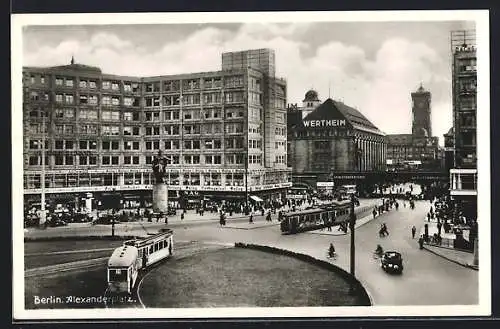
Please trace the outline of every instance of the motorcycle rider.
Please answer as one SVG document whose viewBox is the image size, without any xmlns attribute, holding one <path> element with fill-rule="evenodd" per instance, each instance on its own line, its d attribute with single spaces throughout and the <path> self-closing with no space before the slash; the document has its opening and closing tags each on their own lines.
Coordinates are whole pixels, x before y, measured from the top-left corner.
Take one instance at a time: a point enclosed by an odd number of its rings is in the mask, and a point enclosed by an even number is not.
<svg viewBox="0 0 500 329">
<path fill-rule="evenodd" d="M 378 244 L 375 251 L 375 254 L 380 257 L 382 256 L 384 251 L 383 250 L 383 249 L 380 244 Z"/>
</svg>

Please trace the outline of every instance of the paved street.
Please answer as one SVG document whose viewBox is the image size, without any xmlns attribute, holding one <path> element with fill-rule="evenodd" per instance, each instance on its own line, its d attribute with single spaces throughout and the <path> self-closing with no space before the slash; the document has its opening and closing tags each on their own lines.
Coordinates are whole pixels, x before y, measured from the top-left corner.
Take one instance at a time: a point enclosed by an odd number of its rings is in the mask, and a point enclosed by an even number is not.
<svg viewBox="0 0 500 329">
<path fill-rule="evenodd" d="M 412 225 L 416 226 L 418 232 L 424 223 L 423 219 L 429 209 L 429 202 L 417 201 L 415 211 L 401 205 L 398 211 L 394 209 L 359 227 L 356 231 L 356 275 L 371 295 L 374 305 L 441 305 L 478 304 L 478 272 L 448 261 L 425 250 L 419 250 L 417 240 L 411 238 L 410 229 Z M 219 226 L 218 221 L 186 221 L 172 223 L 168 226 L 174 228 L 176 241 L 198 241 L 218 243 L 227 243 L 242 242 L 268 245 L 309 254 L 318 258 L 326 259 L 326 253 L 329 243 L 333 242 L 339 256 L 334 262 L 349 272 L 349 235 L 337 236 L 326 236 L 317 234 L 305 233 L 294 235 L 281 235 L 278 225 L 259 227 L 255 229 L 244 229 Z M 378 242 L 386 250 L 395 249 L 403 254 L 405 268 L 402 276 L 390 275 L 381 270 L 378 261 L 372 256 Z M 111 230 L 110 226 L 101 225 L 90 227 L 84 224 L 78 227 L 31 231 L 28 236 L 53 236 L 55 231 L 60 235 L 70 235 L 105 234 Z M 117 234 L 142 235 L 145 231 L 141 225 L 135 224 L 126 226 L 117 224 Z M 379 238 L 378 231 L 381 222 L 386 222 L 390 234 L 387 238 Z M 164 227 L 164 224 L 148 223 L 145 227 L 150 232 L 159 227 Z M 254 216 L 256 225 L 266 222 L 262 216 Z M 228 221 L 243 223 L 247 221 L 247 217 Z"/>
<path fill-rule="evenodd" d="M 356 275 L 371 295 L 375 305 L 445 305 L 478 304 L 478 272 L 458 265 L 419 248 L 417 241 L 411 239 L 410 228 L 414 224 L 419 230 L 429 206 L 428 202 L 418 201 L 415 210 L 400 207 L 398 211 L 393 210 L 360 227 L 356 232 Z M 341 236 L 324 236 L 316 234 L 281 235 L 277 226 L 266 227 L 250 230 L 223 228 L 213 226 L 196 227 L 192 226 L 174 231 L 178 240 L 199 240 L 217 242 L 242 242 L 264 244 L 309 254 L 319 258 L 325 258 L 328 245 L 333 242 L 339 255 L 336 264 L 349 271 L 349 235 Z M 394 249 L 403 253 L 405 270 L 402 276 L 389 275 L 379 267 L 379 261 L 373 258 L 373 252 L 378 242 L 385 250 Z M 381 222 L 386 222 L 391 235 L 386 238 L 378 238 L 378 230 Z"/>
</svg>

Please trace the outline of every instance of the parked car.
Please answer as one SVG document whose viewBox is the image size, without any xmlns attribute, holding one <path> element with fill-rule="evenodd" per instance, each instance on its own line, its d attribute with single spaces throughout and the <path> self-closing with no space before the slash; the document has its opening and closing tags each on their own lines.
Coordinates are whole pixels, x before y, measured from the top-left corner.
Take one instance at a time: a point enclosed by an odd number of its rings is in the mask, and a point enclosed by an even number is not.
<svg viewBox="0 0 500 329">
<path fill-rule="evenodd" d="M 119 223 L 117 216 L 109 214 L 104 214 L 104 215 L 100 217 L 93 222 L 93 224 L 98 224 L 109 225 L 115 223 Z"/>
<path fill-rule="evenodd" d="M 59 219 L 56 219 L 48 221 L 48 226 L 53 227 L 57 227 L 64 226 L 68 225 L 66 221 Z"/>
<path fill-rule="evenodd" d="M 385 251 L 381 259 L 381 266 L 384 271 L 388 272 L 397 273 L 401 274 L 403 270 L 403 261 L 402 256 L 399 252 L 395 251 Z"/>
<path fill-rule="evenodd" d="M 72 221 L 76 223 L 80 223 L 89 222 L 93 219 L 92 218 L 89 214 L 81 213 L 75 213 L 72 218 Z"/>
</svg>

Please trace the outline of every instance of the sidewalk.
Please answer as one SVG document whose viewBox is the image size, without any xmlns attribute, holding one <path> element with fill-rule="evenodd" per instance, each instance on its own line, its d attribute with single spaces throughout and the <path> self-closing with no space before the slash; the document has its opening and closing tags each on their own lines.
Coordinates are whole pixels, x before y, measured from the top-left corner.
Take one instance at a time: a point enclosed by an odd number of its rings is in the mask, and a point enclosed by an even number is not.
<svg viewBox="0 0 500 329">
<path fill-rule="evenodd" d="M 473 265 L 474 255 L 473 253 L 468 252 L 453 248 L 453 242 L 457 236 L 452 233 L 445 233 L 443 228 L 441 234 L 443 241 L 441 246 L 434 245 L 430 244 L 424 244 L 423 248 L 428 251 L 434 254 L 457 264 L 473 269 L 478 270 L 478 266 Z M 428 230 L 429 236 L 433 236 L 433 235 L 438 233 L 437 222 L 432 220 L 428 221 L 426 217 L 419 233 L 423 235 L 425 231 L 424 225 L 428 223 Z"/>
<path fill-rule="evenodd" d="M 476 270 L 478 270 L 478 266 L 474 265 L 473 262 L 474 254 L 469 252 L 461 251 L 456 249 L 452 249 L 435 246 L 427 245 L 424 244 L 424 249 L 436 255 L 446 259 L 457 264 Z"/>
</svg>

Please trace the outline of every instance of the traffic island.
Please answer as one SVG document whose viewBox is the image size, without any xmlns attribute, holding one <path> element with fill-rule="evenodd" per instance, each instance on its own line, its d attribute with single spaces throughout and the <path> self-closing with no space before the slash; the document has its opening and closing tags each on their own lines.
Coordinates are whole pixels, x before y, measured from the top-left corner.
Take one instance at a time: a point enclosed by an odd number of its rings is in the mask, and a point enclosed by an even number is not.
<svg viewBox="0 0 500 329">
<path fill-rule="evenodd" d="M 370 301 L 364 289 L 340 271 L 332 271 L 328 264 L 322 263 L 308 256 L 255 245 L 236 244 L 236 248 L 230 248 L 201 253 L 180 259 L 175 259 L 152 271 L 141 283 L 138 293 L 143 304 L 147 308 L 229 307 L 302 307 L 325 306 L 370 306 Z"/>
</svg>

